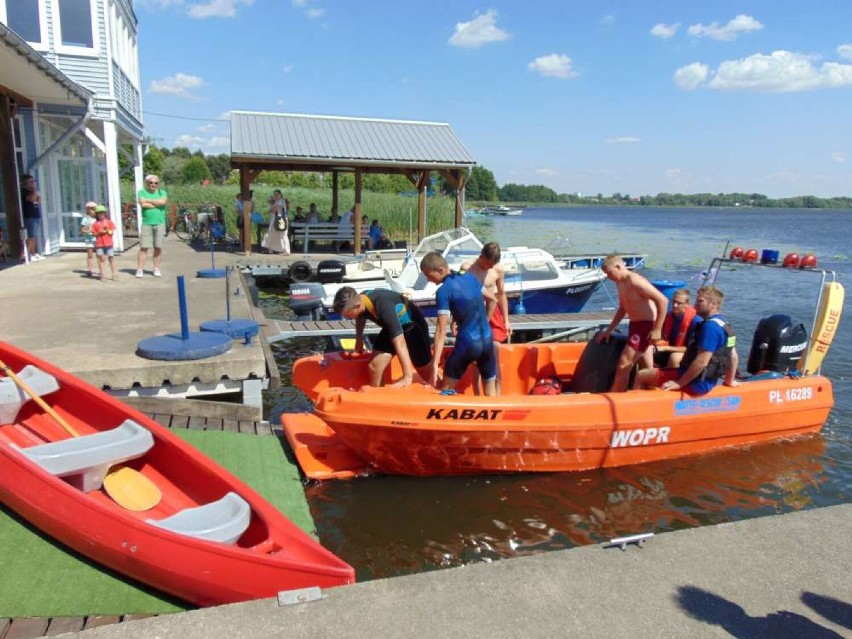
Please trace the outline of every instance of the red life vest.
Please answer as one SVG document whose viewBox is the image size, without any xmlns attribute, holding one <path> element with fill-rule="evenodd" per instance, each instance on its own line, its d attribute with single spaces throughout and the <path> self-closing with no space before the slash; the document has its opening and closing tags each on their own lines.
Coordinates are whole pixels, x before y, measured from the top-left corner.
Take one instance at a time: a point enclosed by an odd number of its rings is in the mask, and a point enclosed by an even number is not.
<svg viewBox="0 0 852 639">
<path fill-rule="evenodd" d="M 694 307 L 686 307 L 680 321 L 675 339 L 671 346 L 686 346 L 686 341 L 687 333 L 693 319 L 696 315 L 696 311 Z M 666 340 L 671 334 L 674 317 L 672 313 L 668 313 L 664 322 L 662 337 Z"/>
</svg>

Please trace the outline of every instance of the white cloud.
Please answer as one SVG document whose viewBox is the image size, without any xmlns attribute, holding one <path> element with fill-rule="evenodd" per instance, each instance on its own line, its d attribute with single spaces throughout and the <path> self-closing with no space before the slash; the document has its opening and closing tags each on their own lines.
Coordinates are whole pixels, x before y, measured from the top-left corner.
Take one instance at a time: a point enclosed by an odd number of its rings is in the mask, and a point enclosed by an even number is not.
<svg viewBox="0 0 852 639">
<path fill-rule="evenodd" d="M 677 87 L 684 90 L 692 90 L 703 84 L 706 80 L 709 74 L 709 67 L 701 63 L 695 62 L 680 68 L 674 73 L 674 81 Z"/>
<path fill-rule="evenodd" d="M 723 61 L 713 73 L 706 65 L 695 63 L 677 70 L 675 74 L 675 82 L 681 89 L 692 90 L 704 85 L 711 89 L 726 90 L 740 90 L 766 92 L 793 92 L 852 86 L 852 65 L 833 62 L 821 62 L 819 57 L 789 51 L 777 50 L 768 55 L 756 54 L 742 59 Z"/>
<path fill-rule="evenodd" d="M 206 125 L 199 126 L 196 131 L 203 133 L 207 133 L 212 131 L 216 129 L 216 125 L 212 124 L 204 124 Z"/>
<path fill-rule="evenodd" d="M 845 59 L 852 60 L 852 44 L 844 44 L 837 47 L 837 52 L 840 57 Z"/>
<path fill-rule="evenodd" d="M 205 153 L 218 153 L 230 147 L 230 138 L 226 136 L 214 136 L 209 138 L 188 134 L 182 134 L 175 139 L 174 146 L 184 147 L 193 150 L 198 149 Z"/>
<path fill-rule="evenodd" d="M 291 0 L 292 6 L 296 8 L 302 8 L 307 6 L 308 2 L 308 0 Z"/>
<path fill-rule="evenodd" d="M 535 170 L 535 174 L 547 177 L 551 177 L 556 175 L 559 173 L 555 170 L 550 168 L 539 168 Z"/>
<path fill-rule="evenodd" d="M 325 14 L 325 10 L 320 8 L 310 8 L 305 11 L 306 16 L 311 19 L 317 19 L 321 17 Z"/>
<path fill-rule="evenodd" d="M 832 153 L 831 159 L 833 163 L 845 163 L 846 159 L 845 153 L 840 151 Z"/>
<path fill-rule="evenodd" d="M 650 31 L 650 35 L 663 39 L 668 39 L 673 37 L 677 32 L 680 26 L 680 23 L 669 24 L 661 23 L 657 23 Z"/>
<path fill-rule="evenodd" d="M 489 43 L 502 41 L 509 38 L 509 34 L 505 31 L 496 26 L 497 14 L 496 10 L 490 8 L 486 13 L 477 15 L 470 22 L 456 23 L 455 31 L 448 41 L 450 45 L 467 48 L 476 48 Z"/>
<path fill-rule="evenodd" d="M 616 22 L 616 17 L 611 14 L 607 14 L 602 17 L 599 24 L 606 26 L 610 26 Z"/>
<path fill-rule="evenodd" d="M 725 26 L 720 26 L 718 22 L 714 22 L 708 25 L 698 24 L 691 25 L 688 29 L 689 35 L 696 37 L 706 37 L 717 40 L 724 41 L 730 41 L 742 34 L 762 29 L 763 25 L 753 17 L 741 14 L 733 18 Z"/>
<path fill-rule="evenodd" d="M 528 69 L 544 76 L 556 77 L 564 79 L 577 76 L 579 74 L 572 69 L 572 59 L 566 55 L 553 53 L 548 55 L 539 57 L 528 64 Z"/>
<path fill-rule="evenodd" d="M 187 134 L 183 134 L 178 137 L 175 141 L 174 146 L 184 147 L 189 148 L 195 147 L 199 147 L 206 141 L 203 137 Z"/>
<path fill-rule="evenodd" d="M 178 73 L 173 76 L 169 76 L 159 80 L 155 80 L 151 82 L 149 89 L 152 93 L 164 94 L 191 99 L 198 99 L 200 98 L 191 91 L 202 87 L 206 84 L 201 77 L 182 73 Z"/>
<path fill-rule="evenodd" d="M 205 3 L 199 4 L 191 4 L 187 5 L 187 12 L 191 17 L 201 19 L 212 17 L 217 17 L 230 18 L 236 15 L 238 5 L 249 5 L 253 4 L 254 0 L 209 0 Z"/>
<path fill-rule="evenodd" d="M 622 144 L 639 143 L 641 142 L 641 138 L 634 136 L 621 136 L 619 137 L 610 137 L 605 140 L 607 144 Z"/>
<path fill-rule="evenodd" d="M 282 69 L 282 73 L 287 74 L 289 74 L 293 69 L 293 63 L 285 65 Z"/>
</svg>

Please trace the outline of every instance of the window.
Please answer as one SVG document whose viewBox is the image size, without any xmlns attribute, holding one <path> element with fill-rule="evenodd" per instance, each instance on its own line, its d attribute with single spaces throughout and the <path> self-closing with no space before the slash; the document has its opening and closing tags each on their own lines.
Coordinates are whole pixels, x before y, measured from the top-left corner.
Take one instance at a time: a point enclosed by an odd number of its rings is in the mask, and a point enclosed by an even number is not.
<svg viewBox="0 0 852 639">
<path fill-rule="evenodd" d="M 91 0 L 59 0 L 59 17 L 61 45 L 65 47 L 73 47 L 94 48 Z"/>
<path fill-rule="evenodd" d="M 44 0 L 0 0 L 0 21 L 5 24 L 22 38 L 31 44 L 38 45 L 44 45 L 40 49 L 47 45 L 46 22 L 44 7 Z"/>
</svg>

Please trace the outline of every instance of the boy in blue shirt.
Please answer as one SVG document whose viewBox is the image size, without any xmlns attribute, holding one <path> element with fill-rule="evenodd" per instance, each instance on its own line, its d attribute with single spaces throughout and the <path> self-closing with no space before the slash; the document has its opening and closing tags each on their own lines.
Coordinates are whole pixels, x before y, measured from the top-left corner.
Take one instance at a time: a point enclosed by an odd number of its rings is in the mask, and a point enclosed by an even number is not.
<svg viewBox="0 0 852 639">
<path fill-rule="evenodd" d="M 454 389 L 470 364 L 476 362 L 483 383 L 485 395 L 496 395 L 497 366 L 494 346 L 485 308 L 481 284 L 474 275 L 452 272 L 442 255 L 433 252 L 426 255 L 420 265 L 421 271 L 430 282 L 441 285 L 436 294 L 437 318 L 433 353 L 431 383 L 437 386 L 438 368 L 450 318 L 457 324 L 456 343 L 444 366 L 443 389 Z"/>
</svg>

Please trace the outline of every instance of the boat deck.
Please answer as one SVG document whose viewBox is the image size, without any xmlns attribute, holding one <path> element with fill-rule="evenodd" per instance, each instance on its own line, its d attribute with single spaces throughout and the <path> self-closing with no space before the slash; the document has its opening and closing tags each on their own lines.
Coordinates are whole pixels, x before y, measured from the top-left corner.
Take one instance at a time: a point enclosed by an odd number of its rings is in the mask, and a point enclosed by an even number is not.
<svg viewBox="0 0 852 639">
<path fill-rule="evenodd" d="M 576 329 L 593 329 L 599 326 L 607 326 L 614 313 L 607 311 L 600 312 L 586 312 L 555 314 L 511 315 L 511 323 L 515 331 L 548 331 L 552 332 Z M 348 320 L 285 321 L 281 320 L 270 320 L 270 329 L 274 324 L 278 330 L 277 334 L 271 329 L 267 335 L 267 342 L 275 342 L 300 337 L 354 336 L 354 321 Z M 365 328 L 365 334 L 379 333 L 379 327 L 370 321 Z M 430 332 L 434 334 L 435 318 L 427 318 L 430 328 Z"/>
</svg>

